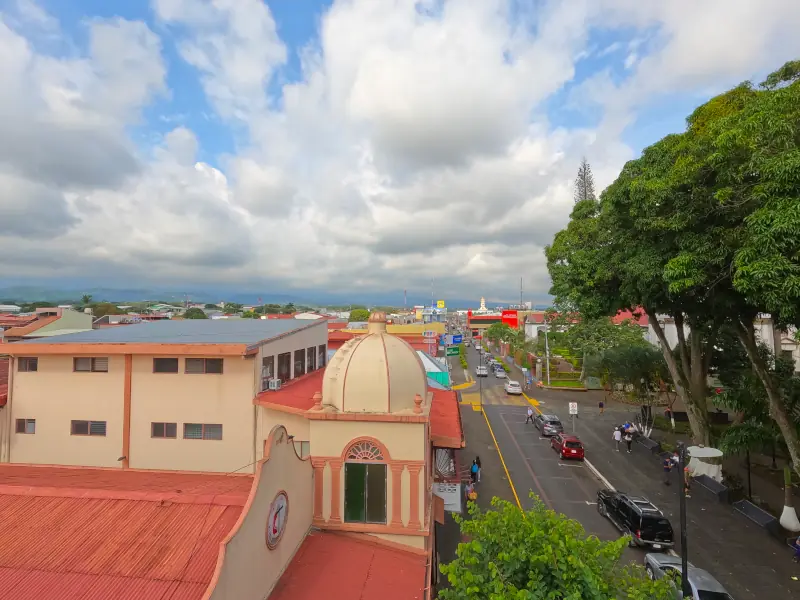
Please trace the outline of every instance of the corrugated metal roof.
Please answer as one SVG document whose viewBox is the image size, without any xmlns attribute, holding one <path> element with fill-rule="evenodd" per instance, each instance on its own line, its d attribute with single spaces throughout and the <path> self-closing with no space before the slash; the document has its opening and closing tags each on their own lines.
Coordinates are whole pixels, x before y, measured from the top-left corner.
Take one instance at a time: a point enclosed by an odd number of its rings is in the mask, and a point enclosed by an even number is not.
<svg viewBox="0 0 800 600">
<path fill-rule="evenodd" d="M 47 598 L 91 600 L 199 600 L 213 577 L 220 543 L 236 523 L 244 504 L 242 490 L 252 485 L 252 477 L 194 474 L 141 472 L 4 465 L 0 470 L 0 512 L 4 521 L 0 531 L 0 600 L 39 600 Z M 196 495 L 195 502 L 156 501 L 164 493 Z M 142 499 L 134 500 L 101 496 L 140 491 Z M 79 497 L 83 492 L 93 486 L 97 497 Z M 228 497 L 229 503 L 213 502 Z M 201 502 L 205 494 L 209 502 Z"/>
<path fill-rule="evenodd" d="M 34 340 L 25 340 L 18 343 L 48 343 L 100 343 L 151 343 L 174 344 L 212 343 L 219 344 L 255 344 L 309 326 L 318 326 L 325 327 L 323 320 L 315 321 L 243 319 L 235 320 L 187 319 L 183 320 L 169 320 L 144 323 L 126 327 L 107 328 Z"/>
</svg>

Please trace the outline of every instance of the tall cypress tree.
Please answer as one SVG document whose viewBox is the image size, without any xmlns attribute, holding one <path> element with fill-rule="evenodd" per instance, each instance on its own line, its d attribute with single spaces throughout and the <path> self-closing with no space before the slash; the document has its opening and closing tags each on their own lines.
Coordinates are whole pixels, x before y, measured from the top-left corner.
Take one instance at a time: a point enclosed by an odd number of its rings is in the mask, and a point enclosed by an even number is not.
<svg viewBox="0 0 800 600">
<path fill-rule="evenodd" d="M 575 202 L 591 199 L 596 200 L 593 177 L 590 165 L 584 156 L 579 168 L 577 177 L 575 181 L 574 198 Z"/>
</svg>

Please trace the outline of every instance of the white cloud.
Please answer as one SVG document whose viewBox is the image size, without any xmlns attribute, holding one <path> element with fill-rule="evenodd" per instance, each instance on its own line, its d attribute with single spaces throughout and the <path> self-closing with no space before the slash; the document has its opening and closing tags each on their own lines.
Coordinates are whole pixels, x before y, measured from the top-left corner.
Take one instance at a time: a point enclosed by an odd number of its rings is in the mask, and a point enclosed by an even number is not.
<svg viewBox="0 0 800 600">
<path fill-rule="evenodd" d="M 775 67 L 800 53 L 800 44 L 791 27 L 800 17 L 798 3 L 768 0 L 757 7 L 748 0 L 707 1 L 547 0 L 525 10 L 506 0 L 339 0 L 320 18 L 318 38 L 306 48 L 287 48 L 267 5 L 259 0 L 152 0 L 156 26 L 122 19 L 88 21 L 89 43 L 85 50 L 60 59 L 40 50 L 24 21 L 0 20 L 0 77 L 5 83 L 0 108 L 0 276 L 92 275 L 98 279 L 171 285 L 218 283 L 276 293 L 291 286 L 346 293 L 360 289 L 428 292 L 431 277 L 444 297 L 515 298 L 521 276 L 527 289 L 541 298 L 549 284 L 541 250 L 568 219 L 576 168 L 582 155 L 591 161 L 598 189 L 610 183 L 633 151 L 618 140 L 621 131 L 649 101 L 669 91 L 706 95 Z M 155 98 L 168 96 L 163 48 L 172 45 L 197 74 L 214 114 L 204 117 L 236 131 L 237 149 L 214 167 L 198 160 L 214 147 L 187 128 L 192 108 L 177 105 L 153 117 L 158 123 L 181 122 L 152 148 L 136 147 L 129 133 Z M 549 123 L 545 104 L 574 77 L 576 61 L 614 55 L 630 69 L 621 84 L 607 71 L 596 72 L 571 90 L 571 105 L 601 104 L 605 119 L 593 129 Z M 591 30 L 624 31 L 627 40 L 608 43 L 599 53 L 588 45 Z M 278 87 L 291 52 L 300 52 L 302 73 Z M 58 23 L 28 0 L 28 23 Z"/>
</svg>

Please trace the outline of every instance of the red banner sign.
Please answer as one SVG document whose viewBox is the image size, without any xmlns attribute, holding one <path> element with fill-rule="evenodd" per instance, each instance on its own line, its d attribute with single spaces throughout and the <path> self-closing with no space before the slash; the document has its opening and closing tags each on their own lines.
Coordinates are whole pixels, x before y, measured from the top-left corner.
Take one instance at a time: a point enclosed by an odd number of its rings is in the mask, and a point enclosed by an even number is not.
<svg viewBox="0 0 800 600">
<path fill-rule="evenodd" d="M 502 310 L 501 317 L 502 323 L 509 325 L 509 327 L 516 329 L 518 328 L 518 310 Z"/>
</svg>

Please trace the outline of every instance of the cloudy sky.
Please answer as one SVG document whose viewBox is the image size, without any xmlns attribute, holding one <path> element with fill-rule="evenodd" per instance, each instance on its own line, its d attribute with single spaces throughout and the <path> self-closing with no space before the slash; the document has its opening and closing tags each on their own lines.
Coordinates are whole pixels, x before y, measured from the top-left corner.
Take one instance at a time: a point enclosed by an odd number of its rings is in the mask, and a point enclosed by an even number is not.
<svg viewBox="0 0 800 600">
<path fill-rule="evenodd" d="M 213 286 L 245 291 L 291 292 L 292 287 L 334 292 L 427 292 L 434 277 L 437 297 L 516 299 L 522 276 L 529 298 L 541 299 L 549 287 L 542 249 L 568 220 L 575 172 L 583 155 L 591 162 L 599 190 L 612 181 L 625 161 L 665 134 L 682 129 L 684 117 L 702 100 L 745 79 L 756 79 L 800 54 L 800 2 L 794 0 L 295 0 L 0 0 L 0 282 L 74 278 L 102 285 Z"/>
</svg>

